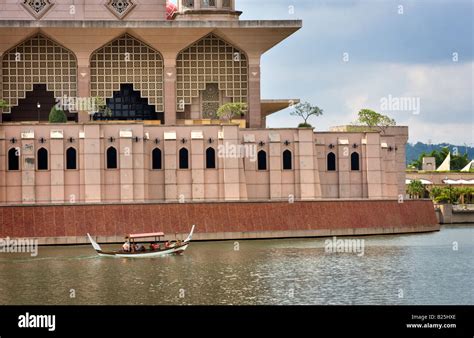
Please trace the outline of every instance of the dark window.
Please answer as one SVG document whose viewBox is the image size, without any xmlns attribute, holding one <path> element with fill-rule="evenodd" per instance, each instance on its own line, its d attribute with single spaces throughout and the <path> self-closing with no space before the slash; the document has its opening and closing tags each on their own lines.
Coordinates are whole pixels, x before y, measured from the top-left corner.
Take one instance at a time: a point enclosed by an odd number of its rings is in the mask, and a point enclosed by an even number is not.
<svg viewBox="0 0 474 338">
<path fill-rule="evenodd" d="M 8 152 L 8 170 L 19 170 L 19 148 L 11 148 Z"/>
<path fill-rule="evenodd" d="M 215 169 L 216 167 L 216 161 L 215 150 L 211 147 L 206 150 L 206 168 L 209 169 Z"/>
<path fill-rule="evenodd" d="M 48 170 L 48 151 L 44 148 L 40 148 L 37 153 L 37 160 L 38 170 Z"/>
<path fill-rule="evenodd" d="M 107 169 L 116 169 L 118 168 L 117 161 L 117 150 L 113 147 L 109 147 L 106 154 L 107 158 L 106 160 L 107 162 Z"/>
<path fill-rule="evenodd" d="M 162 168 L 162 153 L 160 149 L 159 148 L 155 148 L 152 152 L 152 169 L 155 170 L 161 170 Z"/>
<path fill-rule="evenodd" d="M 188 169 L 189 167 L 189 156 L 188 151 L 186 148 L 182 148 L 179 152 L 179 169 Z"/>
<path fill-rule="evenodd" d="M 327 156 L 327 171 L 335 171 L 336 169 L 336 155 L 334 153 L 330 152 Z"/>
<path fill-rule="evenodd" d="M 285 150 L 283 153 L 283 169 L 286 170 L 291 170 L 292 168 L 292 154 L 290 150 Z"/>
<path fill-rule="evenodd" d="M 260 150 L 258 153 L 258 170 L 267 170 L 267 156 L 265 151 L 264 150 Z"/>
<path fill-rule="evenodd" d="M 359 154 L 357 152 L 353 152 L 351 155 L 351 170 L 356 171 L 360 170 L 359 161 Z"/>
<path fill-rule="evenodd" d="M 66 154 L 66 169 L 69 170 L 73 170 L 77 169 L 77 162 L 76 149 L 72 147 L 71 147 L 67 149 Z"/>
<path fill-rule="evenodd" d="M 154 120 L 158 119 L 159 115 L 156 111 L 154 106 L 148 104 L 148 99 L 141 97 L 141 93 L 139 91 L 135 91 L 132 84 L 122 84 L 119 91 L 113 93 L 113 97 L 106 100 L 107 105 L 107 109 L 93 115 L 93 120 Z"/>
</svg>

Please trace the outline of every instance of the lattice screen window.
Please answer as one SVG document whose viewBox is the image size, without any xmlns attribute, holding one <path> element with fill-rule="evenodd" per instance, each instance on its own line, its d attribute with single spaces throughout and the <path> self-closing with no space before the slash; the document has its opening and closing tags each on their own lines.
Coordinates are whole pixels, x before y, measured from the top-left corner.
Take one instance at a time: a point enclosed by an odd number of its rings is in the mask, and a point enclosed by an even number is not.
<svg viewBox="0 0 474 338">
<path fill-rule="evenodd" d="M 49 9 L 53 6 L 50 2 L 49 0 L 23 0 L 22 3 L 23 7 L 35 17 L 38 19 L 40 18 L 49 11 Z"/>
<path fill-rule="evenodd" d="M 227 97 L 231 98 L 233 102 L 247 102 L 248 90 L 248 66 L 245 54 L 240 51 L 213 34 L 209 34 L 179 54 L 177 60 L 177 111 L 181 112 L 185 111 L 185 105 L 192 104 L 192 98 L 199 97 L 201 91 L 205 90 L 208 83 L 217 83 L 220 90 L 224 92 Z"/>
<path fill-rule="evenodd" d="M 216 7 L 216 0 L 201 0 L 201 7 L 204 8 L 212 7 Z"/>
<path fill-rule="evenodd" d="M 106 6 L 117 18 L 122 19 L 132 10 L 135 6 L 134 2 L 130 0 L 109 0 Z"/>
<path fill-rule="evenodd" d="M 94 97 L 109 98 L 113 97 L 113 93 L 120 90 L 120 84 L 133 84 L 133 90 L 140 91 L 141 97 L 147 98 L 148 104 L 156 107 L 157 112 L 164 112 L 163 95 L 163 60 L 161 55 L 156 51 L 130 35 L 126 34 L 111 42 L 95 52 L 91 57 L 91 95 Z"/>
<path fill-rule="evenodd" d="M 232 0 L 223 0 L 222 5 L 223 8 L 229 8 L 229 10 L 232 6 Z"/>
<path fill-rule="evenodd" d="M 206 89 L 202 93 L 202 114 L 204 118 L 216 118 L 216 114 L 218 109 L 220 105 L 220 95 L 217 83 L 211 83 L 206 85 Z"/>
<path fill-rule="evenodd" d="M 62 97 L 65 95 L 72 97 L 76 97 L 77 85 L 77 64 L 74 54 L 53 41 L 42 35 L 38 34 L 17 46 L 5 54 L 2 60 L 2 72 L 3 82 L 2 87 L 3 98 L 6 100 L 9 107 L 18 105 L 18 100 L 25 98 L 26 92 L 33 91 L 33 84 L 46 84 L 48 91 L 54 92 L 54 97 Z M 11 112 L 9 108 L 3 112 Z"/>
</svg>

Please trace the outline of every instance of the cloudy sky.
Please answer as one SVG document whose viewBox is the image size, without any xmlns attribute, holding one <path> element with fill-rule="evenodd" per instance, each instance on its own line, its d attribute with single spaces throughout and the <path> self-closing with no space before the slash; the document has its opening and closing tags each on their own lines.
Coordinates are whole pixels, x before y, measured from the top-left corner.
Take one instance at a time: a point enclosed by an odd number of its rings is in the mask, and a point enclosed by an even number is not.
<svg viewBox="0 0 474 338">
<path fill-rule="evenodd" d="M 461 145 L 466 144 L 474 146 L 473 73 L 473 13 L 473 0 L 383 0 L 237 0 L 237 9 L 244 11 L 240 19 L 303 19 L 303 28 L 264 55 L 262 59 L 262 99 L 297 98 L 311 102 L 324 110 L 324 115 L 311 121 L 316 130 L 325 130 L 330 126 L 350 123 L 357 118 L 357 112 L 362 108 L 369 108 L 391 116 L 396 119 L 398 125 L 408 125 L 410 129 L 410 142 L 448 142 Z M 295 126 L 300 122 L 286 110 L 270 116 L 267 121 L 267 127 L 280 127 Z M 415 106 L 400 110 L 382 106 L 383 99 L 393 98 L 392 104 L 402 99 L 411 101 Z M 420 106 L 419 112 L 413 111 L 418 101 Z M 295 9 L 292 15 L 290 5 Z"/>
</svg>

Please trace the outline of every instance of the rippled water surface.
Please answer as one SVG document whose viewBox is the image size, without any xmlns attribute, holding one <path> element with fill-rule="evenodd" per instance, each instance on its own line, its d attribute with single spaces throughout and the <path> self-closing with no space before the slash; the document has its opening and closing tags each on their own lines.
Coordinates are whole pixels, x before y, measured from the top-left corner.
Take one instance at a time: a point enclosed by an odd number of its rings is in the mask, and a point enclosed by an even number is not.
<svg viewBox="0 0 474 338">
<path fill-rule="evenodd" d="M 440 232 L 418 234 L 356 237 L 365 240 L 364 256 L 348 253 L 325 253 L 325 238 L 305 239 L 242 241 L 192 243 L 184 255 L 145 259 L 98 258 L 90 246 L 40 247 L 38 257 L 31 257 L 27 254 L 0 254 L 0 304 L 474 304 L 474 224 L 468 225 L 443 227 Z M 457 244 L 458 250 L 452 250 Z"/>
</svg>

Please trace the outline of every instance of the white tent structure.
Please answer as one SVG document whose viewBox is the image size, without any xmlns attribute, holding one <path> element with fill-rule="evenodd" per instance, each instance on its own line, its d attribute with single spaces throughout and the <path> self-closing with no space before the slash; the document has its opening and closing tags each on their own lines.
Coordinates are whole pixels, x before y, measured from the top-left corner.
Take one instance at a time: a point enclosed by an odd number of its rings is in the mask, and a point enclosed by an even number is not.
<svg viewBox="0 0 474 338">
<path fill-rule="evenodd" d="M 450 151 L 447 156 L 443 162 L 436 170 L 437 171 L 450 171 L 450 166 L 451 156 Z"/>
<path fill-rule="evenodd" d="M 461 168 L 461 172 L 468 172 L 472 169 L 474 169 L 474 160 L 473 160 L 468 164 L 462 169 Z"/>
<path fill-rule="evenodd" d="M 431 185 L 434 183 L 430 181 L 425 179 L 419 179 L 423 185 Z M 406 179 L 405 182 L 406 185 L 410 184 L 413 180 L 409 179 Z"/>
</svg>

